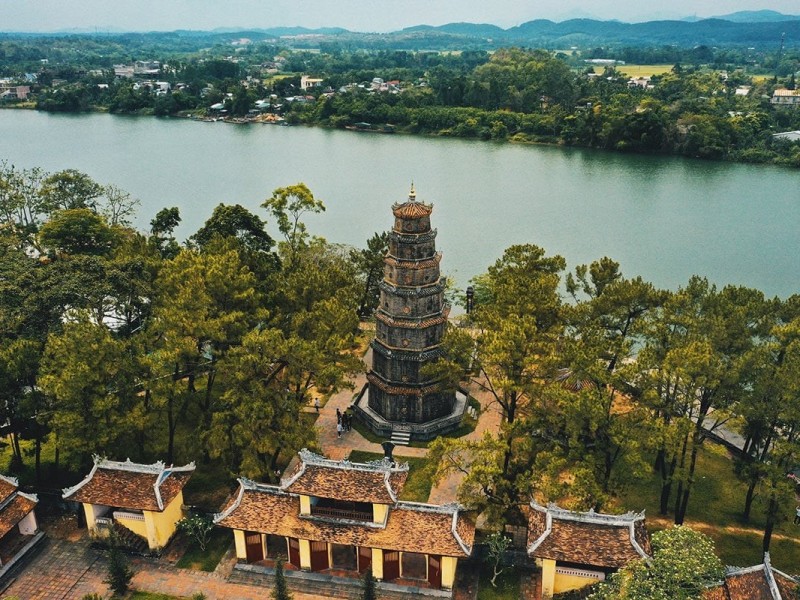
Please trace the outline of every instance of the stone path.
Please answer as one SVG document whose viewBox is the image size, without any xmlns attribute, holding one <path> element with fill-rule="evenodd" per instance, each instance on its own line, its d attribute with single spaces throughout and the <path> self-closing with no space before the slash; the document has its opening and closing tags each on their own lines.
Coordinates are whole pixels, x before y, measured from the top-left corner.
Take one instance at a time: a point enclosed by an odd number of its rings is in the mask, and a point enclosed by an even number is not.
<svg viewBox="0 0 800 600">
<path fill-rule="evenodd" d="M 11 583 L 2 593 L 3 599 L 7 596 L 17 597 L 21 600 L 79 600 L 86 594 L 97 593 L 104 597 L 109 594 L 109 587 L 102 581 L 106 576 L 106 561 L 101 553 L 91 548 L 87 540 L 73 541 L 47 538 L 38 554 L 12 579 Z"/>
<path fill-rule="evenodd" d="M 326 457 L 336 460 L 341 460 L 345 458 L 354 450 L 359 450 L 383 454 L 383 450 L 380 444 L 370 442 L 354 430 L 342 434 L 341 438 L 337 437 L 337 426 L 336 411 L 337 407 L 342 413 L 352 404 L 355 393 L 359 393 L 366 383 L 366 373 L 360 373 L 353 379 L 354 389 L 345 389 L 332 396 L 320 410 L 320 415 L 316 423 L 319 444 Z M 427 449 L 397 446 L 394 451 L 394 455 L 398 457 L 424 457 L 427 453 Z M 372 359 L 372 351 L 370 347 L 364 358 L 365 365 L 371 365 Z"/>
<path fill-rule="evenodd" d="M 320 410 L 316 425 L 318 432 L 318 441 L 324 455 L 337 461 L 346 458 L 352 450 L 357 450 L 383 454 L 383 450 L 380 444 L 370 442 L 354 430 L 343 433 L 341 437 L 337 436 L 336 408 L 344 412 L 352 403 L 355 394 L 359 393 L 366 383 L 366 373 L 361 373 L 353 380 L 354 390 L 347 389 L 333 395 Z M 484 431 L 498 431 L 501 420 L 501 414 L 498 407 L 492 401 L 491 395 L 476 382 L 471 384 L 468 390 L 471 396 L 481 403 L 481 413 L 475 430 L 468 435 L 467 439 L 476 440 L 483 436 Z M 454 473 L 440 481 L 432 490 L 428 501 L 437 505 L 455 501 L 458 486 L 463 479 L 463 474 Z M 423 457 L 427 455 L 427 449 L 401 446 L 395 446 L 394 455 L 399 458 L 406 457 Z M 368 369 L 372 361 L 372 352 L 371 347 L 363 357 Z M 313 407 L 306 411 L 315 411 Z"/>
</svg>

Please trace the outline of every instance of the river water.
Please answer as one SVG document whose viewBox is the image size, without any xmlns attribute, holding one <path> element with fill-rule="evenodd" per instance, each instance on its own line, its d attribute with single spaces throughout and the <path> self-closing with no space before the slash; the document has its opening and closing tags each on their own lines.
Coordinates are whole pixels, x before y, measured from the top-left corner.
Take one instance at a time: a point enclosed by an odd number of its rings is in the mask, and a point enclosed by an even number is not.
<svg viewBox="0 0 800 600">
<path fill-rule="evenodd" d="M 217 203 L 239 203 L 267 218 L 260 204 L 275 188 L 304 181 L 325 204 L 328 211 L 305 219 L 310 231 L 333 242 L 362 246 L 370 235 L 392 227 L 391 203 L 405 200 L 412 180 L 420 200 L 434 203 L 433 224 L 439 231 L 437 246 L 445 253 L 441 269 L 462 287 L 493 263 L 510 244 L 534 243 L 567 258 L 568 268 L 606 256 L 619 261 L 626 276 L 639 275 L 659 286 L 674 289 L 698 273 L 719 284 L 743 284 L 783 298 L 800 290 L 800 171 L 773 167 L 694 161 L 679 158 L 627 155 L 578 149 L 326 130 L 317 128 L 194 122 L 189 120 L 105 115 L 54 115 L 32 111 L 0 110 L 0 157 L 21 168 L 39 166 L 50 172 L 68 168 L 84 171 L 100 183 L 117 185 L 142 201 L 135 225 L 144 230 L 159 208 L 178 205 L 184 221 L 177 233 L 186 237 L 199 228 Z"/>
</svg>

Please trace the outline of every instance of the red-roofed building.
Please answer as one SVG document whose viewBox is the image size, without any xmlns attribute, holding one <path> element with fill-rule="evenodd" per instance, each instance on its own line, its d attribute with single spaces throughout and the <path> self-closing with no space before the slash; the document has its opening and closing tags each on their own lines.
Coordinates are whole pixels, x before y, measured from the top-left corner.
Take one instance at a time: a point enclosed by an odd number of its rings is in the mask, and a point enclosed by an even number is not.
<svg viewBox="0 0 800 600">
<path fill-rule="evenodd" d="M 408 585 L 450 590 L 453 586 L 458 559 L 471 556 L 475 526 L 456 505 L 441 506 L 399 501 L 398 497 L 408 475 L 408 464 L 398 465 L 385 460 L 368 463 L 330 460 L 303 449 L 297 466 L 278 486 L 259 484 L 240 478 L 240 488 L 227 502 L 215 519 L 216 524 L 233 529 L 237 555 L 242 563 L 257 563 L 283 556 L 293 568 L 316 572 L 349 572 L 354 576 L 371 568 L 376 579 L 388 582 L 399 580 Z"/>
<path fill-rule="evenodd" d="M 609 575 L 633 560 L 647 557 L 651 554 L 650 539 L 644 523 L 644 514 L 629 513 L 622 515 L 611 515 L 592 512 L 577 512 L 561 509 L 552 504 L 545 507 L 532 502 L 528 511 L 528 555 L 542 568 L 542 598 L 551 598 L 555 594 L 577 589 L 602 581 Z"/>
<path fill-rule="evenodd" d="M 766 553 L 762 564 L 746 568 L 730 568 L 726 574 L 723 582 L 706 590 L 703 594 L 703 600 L 792 600 L 798 597 L 800 590 L 800 581 L 772 567 L 770 560 L 769 553 Z"/>
<path fill-rule="evenodd" d="M 63 490 L 63 499 L 83 504 L 87 525 L 93 535 L 103 536 L 116 524 L 123 526 L 147 541 L 150 551 L 156 551 L 164 547 L 176 530 L 177 523 L 183 516 L 183 499 L 182 490 L 195 469 L 194 463 L 179 467 L 167 467 L 162 461 L 147 465 L 134 463 L 129 460 L 122 462 L 109 461 L 96 456 L 93 469 L 81 482 L 74 486 Z"/>
<path fill-rule="evenodd" d="M 42 535 L 38 530 L 38 525 L 34 510 L 38 500 L 37 495 L 22 493 L 18 488 L 18 481 L 14 478 L 0 475 L 0 568 L 0 578 L 5 573 L 5 567 L 9 566 L 23 553 L 31 546 L 31 542 Z"/>
</svg>

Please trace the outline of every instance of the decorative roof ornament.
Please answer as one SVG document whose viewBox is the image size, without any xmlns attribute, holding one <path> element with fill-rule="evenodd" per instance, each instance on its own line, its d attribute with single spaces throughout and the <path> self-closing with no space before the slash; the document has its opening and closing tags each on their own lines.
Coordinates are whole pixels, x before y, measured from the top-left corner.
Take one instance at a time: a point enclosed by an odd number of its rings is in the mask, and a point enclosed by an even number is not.
<svg viewBox="0 0 800 600">
<path fill-rule="evenodd" d="M 409 195 L 409 201 L 412 202 L 416 202 L 416 196 L 415 187 L 412 179 L 411 186 L 411 187 Z"/>
</svg>

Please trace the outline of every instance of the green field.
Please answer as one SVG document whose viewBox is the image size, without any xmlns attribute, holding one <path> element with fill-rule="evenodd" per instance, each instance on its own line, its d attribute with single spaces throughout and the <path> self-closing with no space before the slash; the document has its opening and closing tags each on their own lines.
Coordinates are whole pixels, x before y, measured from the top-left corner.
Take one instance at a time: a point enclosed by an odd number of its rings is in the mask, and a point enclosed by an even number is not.
<svg viewBox="0 0 800 600">
<path fill-rule="evenodd" d="M 620 73 L 632 78 L 659 75 L 666 73 L 671 71 L 674 65 L 654 65 L 635 65 L 627 64 L 625 65 L 617 65 L 616 70 Z M 604 72 L 605 67 L 601 66 L 594 66 L 594 72 L 600 74 Z"/>
</svg>

